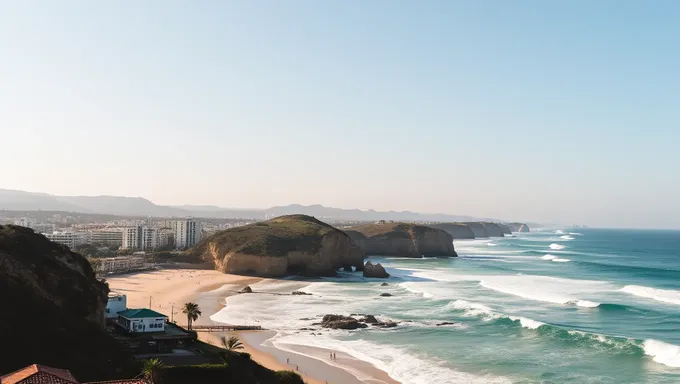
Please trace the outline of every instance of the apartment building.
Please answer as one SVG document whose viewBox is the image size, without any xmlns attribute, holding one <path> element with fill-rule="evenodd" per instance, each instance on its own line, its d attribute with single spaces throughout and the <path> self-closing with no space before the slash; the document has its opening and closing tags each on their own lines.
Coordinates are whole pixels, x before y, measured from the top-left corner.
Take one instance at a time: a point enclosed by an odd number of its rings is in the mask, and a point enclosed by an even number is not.
<svg viewBox="0 0 680 384">
<path fill-rule="evenodd" d="M 201 237 L 201 232 L 200 223 L 193 219 L 186 219 L 182 220 L 175 220 L 173 223 L 173 227 L 175 243 L 175 247 L 178 249 L 183 249 L 188 248 L 198 243 Z"/>
</svg>

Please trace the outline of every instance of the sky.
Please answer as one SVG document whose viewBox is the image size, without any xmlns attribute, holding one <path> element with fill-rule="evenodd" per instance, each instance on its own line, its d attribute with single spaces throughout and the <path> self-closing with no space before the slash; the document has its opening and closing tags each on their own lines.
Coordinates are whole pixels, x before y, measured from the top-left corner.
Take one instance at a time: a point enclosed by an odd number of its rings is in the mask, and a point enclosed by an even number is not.
<svg viewBox="0 0 680 384">
<path fill-rule="evenodd" d="M 405 1 L 401 0 L 179 1 L 0 1 L 0 183 L 1 188 L 66 195 L 103 195 L 142 196 L 158 204 L 197 204 L 257 208 L 295 203 L 366 209 L 450 213 L 515 220 L 614 227 L 680 228 L 680 1 Z"/>
</svg>

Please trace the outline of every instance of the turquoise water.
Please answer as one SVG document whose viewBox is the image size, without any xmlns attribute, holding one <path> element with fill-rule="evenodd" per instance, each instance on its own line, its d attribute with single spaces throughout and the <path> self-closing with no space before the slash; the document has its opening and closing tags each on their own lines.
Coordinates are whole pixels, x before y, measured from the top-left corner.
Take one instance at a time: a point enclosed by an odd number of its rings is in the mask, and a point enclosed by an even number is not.
<svg viewBox="0 0 680 384">
<path fill-rule="evenodd" d="M 372 258 L 386 266 L 391 275 L 388 287 L 380 287 L 381 280 L 363 278 L 356 274 L 345 273 L 333 279 L 260 284 L 255 290 L 286 292 L 300 287 L 314 295 L 308 296 L 241 295 L 228 298 L 227 308 L 214 316 L 214 320 L 238 323 L 259 323 L 268 328 L 282 331 L 273 343 L 282 349 L 295 344 L 314 345 L 335 348 L 371 362 L 404 383 L 680 383 L 680 232 L 584 229 L 564 230 L 518 234 L 512 237 L 454 242 L 460 257 L 453 259 L 418 259 Z M 366 313 L 401 322 L 397 328 L 352 331 L 299 331 L 327 313 Z M 394 297 L 378 297 L 381 292 L 390 292 Z M 455 324 L 437 326 L 441 321 Z"/>
</svg>

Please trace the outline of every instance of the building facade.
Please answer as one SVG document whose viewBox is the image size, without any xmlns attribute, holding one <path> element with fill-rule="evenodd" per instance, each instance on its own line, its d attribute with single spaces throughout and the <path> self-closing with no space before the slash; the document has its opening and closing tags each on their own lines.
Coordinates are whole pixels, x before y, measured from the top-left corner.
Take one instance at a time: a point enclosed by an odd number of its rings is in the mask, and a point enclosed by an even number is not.
<svg viewBox="0 0 680 384">
<path fill-rule="evenodd" d="M 127 308 L 126 295 L 114 293 L 115 292 L 109 292 L 108 299 L 106 307 L 105 316 L 107 318 L 117 318 L 119 312 L 125 311 Z"/>
<path fill-rule="evenodd" d="M 158 230 L 154 228 L 140 226 L 124 227 L 122 234 L 122 241 L 121 248 L 134 250 L 137 249 L 144 250 L 155 249 L 158 245 Z"/>
<path fill-rule="evenodd" d="M 43 234 L 45 237 L 54 242 L 65 245 L 72 249 L 76 246 L 87 242 L 87 235 L 83 233 L 71 232 L 55 232 Z"/>
<path fill-rule="evenodd" d="M 92 230 L 89 234 L 89 242 L 93 244 L 100 244 L 108 246 L 116 246 L 121 247 L 123 242 L 123 229 L 105 229 L 103 230 Z"/>
<path fill-rule="evenodd" d="M 178 249 L 185 249 L 195 245 L 201 240 L 201 231 L 200 224 L 196 220 L 190 219 L 183 220 L 175 220 L 173 224 L 175 247 Z"/>
<path fill-rule="evenodd" d="M 165 324 L 167 321 L 168 317 L 162 314 L 149 309 L 144 308 L 142 309 L 129 309 L 119 312 L 117 320 L 118 325 L 124 328 L 127 332 L 136 333 L 161 332 L 165 331 Z"/>
</svg>

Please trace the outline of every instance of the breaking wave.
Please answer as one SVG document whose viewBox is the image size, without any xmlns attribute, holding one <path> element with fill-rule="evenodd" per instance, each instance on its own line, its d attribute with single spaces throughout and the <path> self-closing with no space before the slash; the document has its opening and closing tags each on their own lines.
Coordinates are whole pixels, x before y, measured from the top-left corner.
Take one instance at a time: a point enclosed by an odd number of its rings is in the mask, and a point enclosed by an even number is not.
<svg viewBox="0 0 680 384">
<path fill-rule="evenodd" d="M 553 250 L 561 250 L 565 248 L 565 246 L 560 244 L 555 243 L 551 243 L 553 244 L 550 244 L 549 248 Z"/>
<path fill-rule="evenodd" d="M 661 302 L 673 304 L 680 305 L 680 291 L 672 290 L 667 290 L 661 289 L 642 286 L 632 285 L 627 285 L 620 289 L 620 291 L 636 296 L 650 299 Z"/>
</svg>

